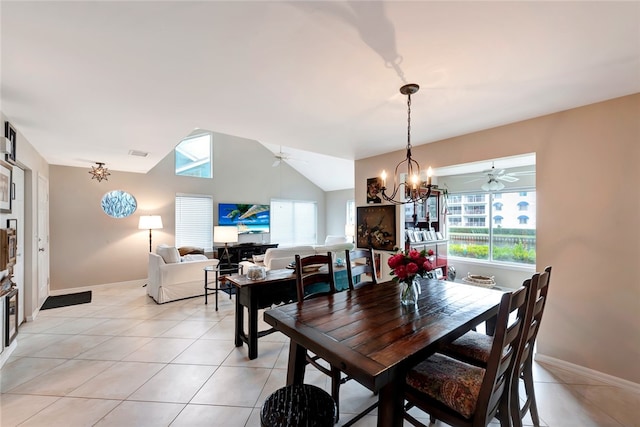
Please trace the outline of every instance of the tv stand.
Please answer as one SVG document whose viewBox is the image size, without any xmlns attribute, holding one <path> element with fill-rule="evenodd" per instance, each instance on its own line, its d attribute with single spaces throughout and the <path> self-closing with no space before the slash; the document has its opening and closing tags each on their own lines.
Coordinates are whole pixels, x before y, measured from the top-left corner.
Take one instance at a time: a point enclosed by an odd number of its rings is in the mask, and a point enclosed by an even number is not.
<svg viewBox="0 0 640 427">
<path fill-rule="evenodd" d="M 253 255 L 260 255 L 265 253 L 268 248 L 276 248 L 279 244 L 269 244 L 247 243 L 242 243 L 227 247 L 229 255 L 229 262 L 234 263 L 238 263 L 245 260 L 252 260 Z M 218 254 L 218 258 L 220 259 L 225 246 L 220 246 L 215 248 Z"/>
</svg>

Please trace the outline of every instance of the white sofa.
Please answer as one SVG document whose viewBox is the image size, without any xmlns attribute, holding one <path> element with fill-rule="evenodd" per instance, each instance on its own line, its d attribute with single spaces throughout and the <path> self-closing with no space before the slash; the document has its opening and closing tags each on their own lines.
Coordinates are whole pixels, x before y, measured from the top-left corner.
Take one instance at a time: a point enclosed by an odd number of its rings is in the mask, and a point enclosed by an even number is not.
<svg viewBox="0 0 640 427">
<path fill-rule="evenodd" d="M 266 270 L 284 269 L 295 260 L 295 255 L 306 256 L 316 254 L 324 254 L 331 252 L 335 261 L 336 258 L 344 258 L 344 254 L 345 250 L 352 250 L 355 246 L 344 236 L 327 236 L 324 245 L 316 245 L 270 248 L 266 250 L 262 263 L 255 263 L 248 261 L 243 261 L 239 264 L 243 266 L 245 273 L 249 266 L 257 265 L 264 266 Z"/>
<path fill-rule="evenodd" d="M 203 255 L 186 255 L 181 258 L 176 247 L 161 245 L 156 249 L 156 253 L 149 253 L 148 271 L 147 294 L 153 298 L 159 304 L 186 298 L 204 295 L 204 268 L 209 265 L 214 266 L 220 262 L 216 259 L 209 259 Z"/>
</svg>

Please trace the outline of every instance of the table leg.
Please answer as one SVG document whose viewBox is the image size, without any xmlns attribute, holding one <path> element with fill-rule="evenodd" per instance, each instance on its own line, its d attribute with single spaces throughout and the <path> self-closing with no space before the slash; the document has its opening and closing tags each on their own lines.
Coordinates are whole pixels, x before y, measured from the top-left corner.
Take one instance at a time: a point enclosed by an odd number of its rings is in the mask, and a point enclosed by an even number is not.
<svg viewBox="0 0 640 427">
<path fill-rule="evenodd" d="M 218 311 L 218 294 L 220 289 L 219 278 L 219 274 L 217 269 L 215 272 L 215 310 Z"/>
<path fill-rule="evenodd" d="M 240 302 L 240 291 L 241 290 L 237 289 L 236 296 L 236 302 L 235 325 L 235 346 L 238 347 L 242 346 L 243 342 L 241 338 L 241 335 L 243 331 L 244 323 L 244 308 Z"/>
<path fill-rule="evenodd" d="M 290 340 L 289 357 L 287 376 L 287 385 L 299 384 L 303 384 L 306 365 L 306 349 L 293 341 L 294 340 Z"/>
<path fill-rule="evenodd" d="M 257 301 L 254 300 L 255 297 L 252 293 L 250 300 L 250 307 L 248 307 L 249 324 L 248 339 L 248 353 L 249 359 L 253 359 L 257 358 L 258 354 L 258 314 Z"/>
<path fill-rule="evenodd" d="M 208 291 L 207 287 L 208 277 L 208 272 L 205 268 L 204 288 L 205 298 L 205 305 L 209 304 L 208 303 Z"/>
<path fill-rule="evenodd" d="M 378 416 L 377 427 L 403 427 L 403 416 L 404 412 L 403 403 L 404 403 L 402 382 L 405 378 L 399 378 L 398 381 L 393 381 L 381 388 L 379 394 Z"/>
</svg>

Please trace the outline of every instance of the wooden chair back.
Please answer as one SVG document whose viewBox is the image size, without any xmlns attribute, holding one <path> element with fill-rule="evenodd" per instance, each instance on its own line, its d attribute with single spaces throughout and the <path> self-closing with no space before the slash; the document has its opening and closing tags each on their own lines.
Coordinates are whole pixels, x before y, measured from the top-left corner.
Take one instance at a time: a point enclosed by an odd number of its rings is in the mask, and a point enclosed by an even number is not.
<svg viewBox="0 0 640 427">
<path fill-rule="evenodd" d="M 484 380 L 481 387 L 478 400 L 476 413 L 474 419 L 483 421 L 487 426 L 500 410 L 504 415 L 509 413 L 509 397 L 512 376 L 524 330 L 528 299 L 530 291 L 530 286 L 524 286 L 511 293 L 505 293 L 502 298 L 496 322 L 496 328 L 493 343 L 487 364 Z"/>
<path fill-rule="evenodd" d="M 539 328 L 546 303 L 552 267 L 547 265 L 543 273 L 535 273 L 530 280 L 530 290 L 527 305 L 527 309 L 524 324 L 523 337 L 521 341 L 515 363 L 511 388 L 511 412 L 513 425 L 517 427 L 522 425 L 522 419 L 528 410 L 531 409 L 531 417 L 535 424 L 539 424 L 532 373 L 533 351 Z M 524 405 L 520 406 L 519 389 L 519 381 L 521 377 L 524 381 L 526 398 Z"/>
<path fill-rule="evenodd" d="M 336 291 L 333 269 L 333 259 L 331 253 L 329 252 L 325 255 L 318 254 L 302 257 L 296 253 L 295 258 L 295 264 L 296 284 L 298 303 L 302 303 L 304 300 L 320 296 L 334 294 Z M 321 285 L 323 284 L 328 285 L 328 289 Z M 319 269 L 314 268 L 319 266 Z"/>
<path fill-rule="evenodd" d="M 345 256 L 349 288 L 352 290 L 358 287 L 370 284 L 377 284 L 376 270 L 374 260 L 373 249 L 367 249 L 345 250 Z M 360 276 L 367 273 L 371 278 L 370 280 L 354 283 L 354 278 L 362 277 Z"/>
</svg>

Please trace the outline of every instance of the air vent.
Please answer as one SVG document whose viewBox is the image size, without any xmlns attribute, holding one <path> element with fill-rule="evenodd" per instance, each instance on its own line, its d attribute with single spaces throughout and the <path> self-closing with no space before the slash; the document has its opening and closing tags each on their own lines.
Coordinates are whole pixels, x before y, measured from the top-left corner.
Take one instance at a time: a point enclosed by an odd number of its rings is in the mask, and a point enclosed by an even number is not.
<svg viewBox="0 0 640 427">
<path fill-rule="evenodd" d="M 148 152 L 144 152 L 136 150 L 130 150 L 128 154 L 132 156 L 145 157 L 146 157 L 150 154 Z"/>
</svg>

